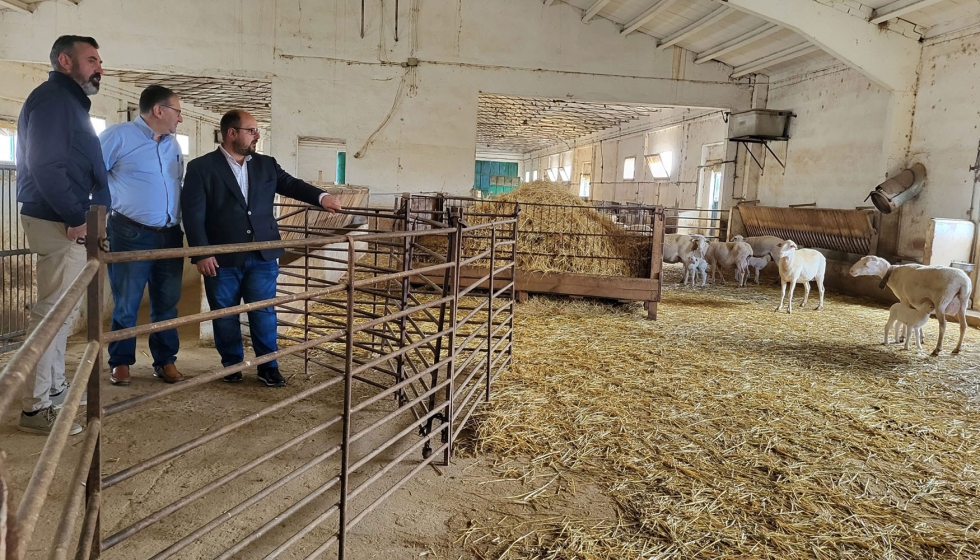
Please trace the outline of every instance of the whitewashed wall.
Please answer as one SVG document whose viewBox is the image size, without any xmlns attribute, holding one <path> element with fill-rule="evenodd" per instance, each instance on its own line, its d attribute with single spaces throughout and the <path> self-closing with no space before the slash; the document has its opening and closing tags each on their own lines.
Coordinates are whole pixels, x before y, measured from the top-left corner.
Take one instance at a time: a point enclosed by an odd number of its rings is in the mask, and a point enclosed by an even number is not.
<svg viewBox="0 0 980 560">
<path fill-rule="evenodd" d="M 673 52 L 655 50 L 656 40 L 641 33 L 622 38 L 613 22 L 598 19 L 584 26 L 580 11 L 562 2 L 551 7 L 525 0 L 419 2 L 418 33 L 413 39 L 409 14 L 412 0 L 401 1 L 400 38 L 394 42 L 392 19 L 393 3 L 386 0 L 384 22 L 377 2 L 367 2 L 365 37 L 360 36 L 360 1 L 342 0 L 268 2 L 260 0 L 176 0 L 166 3 L 136 3 L 126 0 L 87 0 L 76 7 L 51 1 L 40 5 L 32 16 L 6 12 L 0 16 L 0 59 L 43 61 L 54 38 L 64 32 L 91 34 L 99 40 L 106 67 L 270 78 L 273 82 L 273 153 L 287 169 L 295 169 L 296 137 L 303 136 L 338 138 L 348 142 L 347 178 L 350 183 L 370 186 L 375 194 L 427 189 L 464 193 L 473 186 L 477 99 L 481 92 L 591 100 L 745 109 L 751 101 L 751 85 L 729 81 L 729 68 L 717 63 L 693 65 L 693 54 L 684 52 L 675 66 Z M 416 83 L 403 86 L 398 106 L 363 158 L 353 157 L 390 112 L 406 68 L 399 66 L 412 52 L 420 60 Z M 174 18 L 179 13 L 180 25 L 159 25 Z"/>
</svg>

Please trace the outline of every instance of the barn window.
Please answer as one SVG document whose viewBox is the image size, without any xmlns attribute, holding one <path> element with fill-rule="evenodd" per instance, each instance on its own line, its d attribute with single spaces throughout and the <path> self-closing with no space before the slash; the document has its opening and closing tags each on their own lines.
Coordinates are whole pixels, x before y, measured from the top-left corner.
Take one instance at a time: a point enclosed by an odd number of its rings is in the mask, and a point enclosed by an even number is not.
<svg viewBox="0 0 980 560">
<path fill-rule="evenodd" d="M 632 157 L 628 157 L 624 160 L 623 173 L 623 180 L 634 180 L 635 176 L 635 159 L 637 158 L 630 156 Z"/>
</svg>

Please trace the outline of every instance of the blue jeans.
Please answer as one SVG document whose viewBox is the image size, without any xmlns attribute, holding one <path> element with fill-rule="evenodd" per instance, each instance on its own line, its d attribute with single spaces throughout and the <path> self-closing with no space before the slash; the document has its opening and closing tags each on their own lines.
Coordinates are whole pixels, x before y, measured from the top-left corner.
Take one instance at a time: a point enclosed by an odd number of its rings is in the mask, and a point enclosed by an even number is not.
<svg viewBox="0 0 980 560">
<path fill-rule="evenodd" d="M 276 297 L 276 284 L 279 271 L 277 260 L 265 261 L 256 256 L 250 256 L 242 267 L 218 267 L 216 277 L 204 277 L 206 295 L 211 309 L 216 310 L 238 305 L 270 299 Z M 221 364 L 226 367 L 244 362 L 244 354 L 240 321 L 237 315 L 212 320 L 215 345 L 221 357 Z M 273 307 L 248 312 L 249 330 L 256 357 L 277 351 L 277 316 Z M 259 369 L 278 368 L 278 362 L 274 360 L 260 366 Z"/>
<path fill-rule="evenodd" d="M 138 311 L 142 301 L 144 290 L 149 284 L 150 317 L 153 322 L 168 320 L 178 316 L 177 305 L 180 299 L 183 267 L 183 258 L 108 264 L 108 275 L 115 306 L 112 315 L 111 331 L 115 331 L 136 326 Z M 139 228 L 123 220 L 110 216 L 107 226 L 111 252 L 179 248 L 183 247 L 183 232 L 179 226 L 158 232 Z M 175 362 L 179 346 L 179 337 L 175 328 L 149 335 L 149 347 L 153 360 L 154 370 Z M 110 368 L 122 365 L 132 366 L 136 361 L 136 338 L 109 343 L 108 347 Z"/>
</svg>

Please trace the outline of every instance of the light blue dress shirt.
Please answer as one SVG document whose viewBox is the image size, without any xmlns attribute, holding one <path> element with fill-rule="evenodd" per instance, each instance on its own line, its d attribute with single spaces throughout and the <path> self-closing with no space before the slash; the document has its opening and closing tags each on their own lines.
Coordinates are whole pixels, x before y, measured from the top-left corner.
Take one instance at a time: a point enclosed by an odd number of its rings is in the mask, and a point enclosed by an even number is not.
<svg viewBox="0 0 980 560">
<path fill-rule="evenodd" d="M 112 209 L 139 223 L 154 227 L 174 226 L 180 222 L 180 191 L 184 173 L 184 159 L 179 145 L 174 135 L 164 135 L 158 143 L 154 138 L 154 133 L 142 118 L 138 117 L 133 121 L 109 126 L 100 136 L 112 200 Z"/>
</svg>

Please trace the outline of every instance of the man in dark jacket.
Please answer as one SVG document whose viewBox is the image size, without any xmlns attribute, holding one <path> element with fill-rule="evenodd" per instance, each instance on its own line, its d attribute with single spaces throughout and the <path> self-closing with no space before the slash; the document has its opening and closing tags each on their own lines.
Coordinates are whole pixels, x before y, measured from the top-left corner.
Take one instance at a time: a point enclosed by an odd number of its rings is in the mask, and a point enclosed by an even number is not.
<svg viewBox="0 0 980 560">
<path fill-rule="evenodd" d="M 19 117 L 17 136 L 17 198 L 21 205 L 21 219 L 30 249 L 37 254 L 37 301 L 31 311 L 29 331 L 35 329 L 81 270 L 86 260 L 84 242 L 86 213 L 92 204 L 109 206 L 110 196 L 100 143 L 89 117 L 91 102 L 88 97 L 98 92 L 103 72 L 97 42 L 90 37 L 68 35 L 57 38 L 50 53 L 52 69 L 48 81 L 37 87 L 26 100 Z M 69 325 L 77 313 L 77 307 L 45 352 L 27 381 L 19 428 L 24 431 L 48 435 L 67 392 L 68 384 L 65 380 L 65 351 Z M 74 423 L 71 434 L 79 433 L 82 427 Z"/>
<path fill-rule="evenodd" d="M 273 158 L 255 152 L 260 133 L 253 115 L 234 109 L 221 117 L 220 126 L 223 141 L 219 149 L 189 162 L 181 197 L 181 209 L 185 233 L 190 247 L 280 240 L 280 236 L 274 214 L 273 204 L 276 193 L 334 212 L 340 209 L 339 201 L 334 197 L 286 173 Z M 285 253 L 281 249 L 193 257 L 192 261 L 204 277 L 206 296 L 212 310 L 274 298 L 278 273 L 278 257 Z M 237 315 L 212 320 L 215 344 L 225 367 L 243 362 L 244 354 L 239 319 Z M 274 309 L 269 307 L 248 313 L 250 333 L 256 357 L 277 351 L 277 321 Z M 258 367 L 258 377 L 268 386 L 282 386 L 286 383 L 279 371 L 277 362 L 273 360 Z M 240 382 L 243 374 L 235 373 L 224 378 L 229 382 Z"/>
</svg>

